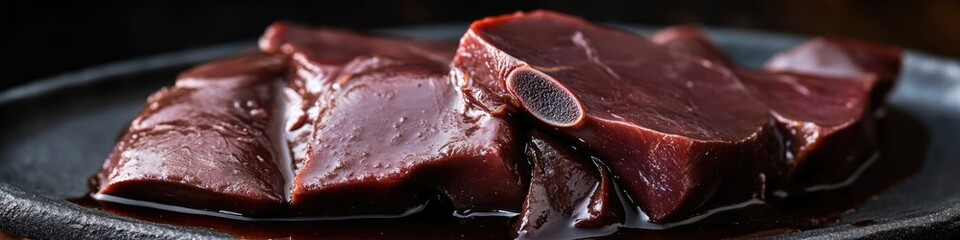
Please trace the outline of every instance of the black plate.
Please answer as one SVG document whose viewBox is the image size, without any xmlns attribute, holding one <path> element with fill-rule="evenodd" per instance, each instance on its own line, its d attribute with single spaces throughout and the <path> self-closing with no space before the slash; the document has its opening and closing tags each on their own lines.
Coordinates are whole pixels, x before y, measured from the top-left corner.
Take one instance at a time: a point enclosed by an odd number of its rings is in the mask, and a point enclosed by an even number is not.
<svg viewBox="0 0 960 240">
<path fill-rule="evenodd" d="M 171 85 L 177 73 L 196 64 L 253 49 L 255 45 L 250 41 L 116 63 L 46 79 L 0 93 L 0 190 L 0 228 L 14 234 L 36 239 L 145 238 L 195 238 L 230 237 L 225 234 L 205 229 L 183 227 L 141 221 L 75 205 L 65 200 L 84 195 L 87 191 L 87 178 L 98 170 L 114 144 L 118 134 L 139 110 L 148 95 L 163 86 Z M 855 212 L 828 226 L 777 237 L 790 238 L 826 237 L 831 238 L 958 237 L 960 226 L 960 102 L 960 62 L 914 52 L 907 52 L 905 69 L 891 99 L 891 105 L 904 110 L 924 124 L 931 134 L 924 164 L 919 173 L 862 206 Z M 772 34 L 724 29 L 713 29 L 708 32 L 734 59 L 743 64 L 756 67 L 773 54 L 800 43 L 804 38 Z M 464 24 L 385 30 L 381 32 L 417 38 L 455 40 L 465 31 Z M 650 28 L 616 25 L 647 34 Z M 870 220 L 871 225 L 853 224 Z"/>
</svg>

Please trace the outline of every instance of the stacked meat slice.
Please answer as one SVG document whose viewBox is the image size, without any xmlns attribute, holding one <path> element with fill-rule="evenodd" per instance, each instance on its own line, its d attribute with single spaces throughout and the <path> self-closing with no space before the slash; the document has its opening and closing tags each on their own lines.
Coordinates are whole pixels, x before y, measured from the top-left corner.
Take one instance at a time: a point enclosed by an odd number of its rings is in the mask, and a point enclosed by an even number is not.
<svg viewBox="0 0 960 240">
<path fill-rule="evenodd" d="M 311 136 L 291 139 L 292 145 L 306 144 L 305 153 L 295 153 L 296 175 L 293 184 L 291 204 L 297 208 L 337 215 L 400 213 L 424 204 L 435 190 L 451 200 L 456 208 L 466 211 L 518 210 L 526 191 L 520 173 L 517 134 L 505 119 L 496 118 L 467 104 L 446 75 L 454 47 L 448 44 L 377 38 L 325 29 L 311 29 L 281 24 L 269 28 L 260 45 L 267 52 L 281 52 L 292 57 L 291 97 L 302 103 L 291 108 L 289 135 L 295 136 L 300 128 L 310 128 Z"/>
<path fill-rule="evenodd" d="M 889 85 L 891 80 L 878 78 L 878 74 L 855 74 L 851 66 L 836 64 L 815 68 L 799 64 L 785 64 L 784 61 L 815 61 L 819 59 L 838 61 L 848 55 L 837 52 L 818 52 L 804 49 L 820 44 L 823 40 L 815 40 L 789 53 L 779 56 L 770 62 L 774 66 L 821 69 L 832 69 L 833 74 L 806 75 L 812 70 L 771 72 L 744 69 L 733 64 L 698 29 L 691 27 L 674 27 L 657 32 L 653 37 L 654 41 L 673 50 L 687 53 L 711 60 L 730 68 L 755 96 L 766 104 L 785 138 L 785 160 L 778 169 L 784 184 L 789 184 L 795 179 L 811 180 L 819 184 L 839 182 L 853 173 L 857 167 L 875 151 L 873 118 L 870 103 L 871 91 L 876 96 L 885 96 L 887 87 L 878 90 L 877 85 Z M 884 58 L 883 56 L 869 57 L 864 53 L 857 57 L 871 60 Z M 809 60 L 791 60 L 791 55 L 798 55 Z M 852 59 L 847 65 L 860 63 L 859 59 Z M 877 67 L 882 71 L 896 71 L 885 67 Z M 805 171 L 808 176 L 800 177 L 801 171 Z"/>
<path fill-rule="evenodd" d="M 653 223 L 677 222 L 719 206 L 762 199 L 774 189 L 801 189 L 807 185 L 843 182 L 875 152 L 873 118 L 899 72 L 900 51 L 896 49 L 836 39 L 817 39 L 773 58 L 762 71 L 737 66 L 696 29 L 687 26 L 659 31 L 652 39 L 556 13 L 541 11 L 488 18 L 475 22 L 460 40 L 460 45 L 369 36 L 332 29 L 301 27 L 280 22 L 270 27 L 260 41 L 261 52 L 196 67 L 180 76 L 175 87 L 158 91 L 123 136 L 99 175 L 98 195 L 105 201 L 116 197 L 253 216 L 313 215 L 347 217 L 408 214 L 439 197 L 461 213 L 503 211 L 520 213 L 515 224 L 518 237 L 548 237 L 556 233 L 585 237 L 604 235 L 640 217 Z"/>
</svg>

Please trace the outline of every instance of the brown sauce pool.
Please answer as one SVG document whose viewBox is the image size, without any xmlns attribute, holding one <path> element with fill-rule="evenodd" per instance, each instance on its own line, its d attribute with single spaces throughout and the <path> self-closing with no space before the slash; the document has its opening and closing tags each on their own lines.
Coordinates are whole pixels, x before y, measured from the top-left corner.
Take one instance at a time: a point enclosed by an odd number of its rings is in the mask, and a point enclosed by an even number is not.
<svg viewBox="0 0 960 240">
<path fill-rule="evenodd" d="M 841 217 L 855 211 L 856 207 L 870 200 L 891 186 L 918 171 L 924 159 L 929 135 L 926 129 L 919 121 L 900 110 L 891 107 L 886 117 L 878 122 L 880 137 L 880 150 L 876 157 L 865 163 L 858 172 L 842 185 L 806 188 L 816 190 L 785 198 L 769 197 L 764 201 L 750 202 L 734 209 L 720 211 L 689 224 L 662 229 L 643 229 L 622 227 L 603 238 L 658 239 L 686 239 L 753 238 L 795 232 L 818 227 L 834 222 Z M 123 216 L 159 223 L 191 227 L 207 228 L 242 238 L 339 239 L 371 239 L 375 238 L 408 239 L 438 238 L 481 239 L 497 239 L 512 238 L 514 218 L 501 216 L 464 216 L 455 214 L 453 209 L 441 199 L 431 201 L 420 211 L 407 216 L 396 218 L 301 221 L 249 221 L 174 212 L 156 209 L 96 201 L 90 196 L 69 200 L 83 206 L 99 209 Z M 873 220 L 864 220 L 852 224 L 856 226 L 867 226 L 873 224 Z"/>
</svg>

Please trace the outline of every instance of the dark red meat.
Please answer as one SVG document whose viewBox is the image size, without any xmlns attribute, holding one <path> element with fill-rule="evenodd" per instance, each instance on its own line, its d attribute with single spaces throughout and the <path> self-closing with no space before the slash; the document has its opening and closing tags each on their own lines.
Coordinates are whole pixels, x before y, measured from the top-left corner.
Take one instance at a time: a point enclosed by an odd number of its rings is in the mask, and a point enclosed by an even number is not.
<svg viewBox="0 0 960 240">
<path fill-rule="evenodd" d="M 832 38 L 816 39 L 773 57 L 762 71 L 740 68 L 695 27 L 668 28 L 655 34 L 652 41 L 628 32 L 596 25 L 577 18 L 544 10 L 483 19 L 474 22 L 458 44 L 379 37 L 334 29 L 303 27 L 280 22 L 270 26 L 260 40 L 260 52 L 202 65 L 181 74 L 174 86 L 157 91 L 124 133 L 97 178 L 97 195 L 110 202 L 111 196 L 250 217 L 320 216 L 358 218 L 410 214 L 438 197 L 461 214 L 480 212 L 519 212 L 513 226 L 518 238 L 594 237 L 611 234 L 621 227 L 660 228 L 698 221 L 696 216 L 735 203 L 753 204 L 766 197 L 770 185 L 790 193 L 819 184 L 819 188 L 848 179 L 875 150 L 874 116 L 898 74 L 902 54 L 899 49 Z"/>
<path fill-rule="evenodd" d="M 366 36 L 329 29 L 312 29 L 277 23 L 269 29 L 260 44 L 265 51 L 279 51 L 292 57 L 291 88 L 302 103 L 300 109 L 292 109 L 291 120 L 307 122 L 300 127 L 311 133 L 291 140 L 305 145 L 306 152 L 298 163 L 291 204 L 295 207 L 331 214 L 400 213 L 422 204 L 436 191 L 448 198 L 457 210 L 468 211 L 519 210 L 525 191 L 524 181 L 520 174 L 517 134 L 505 120 L 496 118 L 467 104 L 460 93 L 450 82 L 447 63 L 452 59 L 453 45 Z M 296 123 L 290 125 L 291 135 L 298 135 Z"/>
<path fill-rule="evenodd" d="M 279 22 L 269 26 L 260 40 L 260 50 L 270 53 L 282 53 L 290 58 L 289 86 L 284 95 L 290 106 L 288 113 L 286 126 L 296 168 L 300 168 L 307 157 L 307 148 L 314 128 L 313 124 L 319 112 L 319 105 L 328 100 L 320 97 L 332 95 L 327 94 L 352 75 L 375 70 L 382 67 L 412 65 L 439 71 L 446 71 L 455 50 L 455 45 L 451 43 L 428 42 L 371 36 L 330 28 L 313 28 L 294 25 L 283 22 Z"/>
<path fill-rule="evenodd" d="M 788 72 L 846 79 L 876 79 L 877 83 L 872 92 L 872 100 L 874 104 L 874 108 L 878 108 L 885 103 L 886 97 L 895 84 L 902 65 L 902 50 L 896 47 L 837 38 L 827 37 L 823 37 L 810 40 L 792 49 L 780 53 L 769 59 L 765 65 L 766 70 L 778 72 Z"/>
<path fill-rule="evenodd" d="M 284 70 L 284 58 L 275 55 L 250 54 L 212 63 L 187 71 L 179 77 L 174 87 L 162 89 L 149 98 L 145 107 L 119 141 L 115 150 L 105 163 L 103 171 L 98 174 L 100 194 L 217 211 L 222 210 L 251 215 L 272 213 L 286 201 L 286 183 L 290 177 L 289 162 L 280 128 L 282 113 L 279 96 L 280 79 Z"/>
<path fill-rule="evenodd" d="M 653 39 L 659 44 L 676 51 L 692 54 L 730 67 L 754 95 L 767 105 L 778 126 L 785 138 L 786 154 L 780 168 L 769 177 L 774 178 L 782 178 L 784 184 L 793 182 L 803 172 L 815 174 L 804 178 L 817 178 L 813 183 L 833 183 L 843 181 L 875 151 L 873 119 L 870 115 L 870 94 L 876 83 L 876 75 L 836 75 L 831 77 L 800 74 L 787 72 L 752 71 L 733 65 L 709 39 L 695 27 L 673 27 L 655 33 Z"/>
<path fill-rule="evenodd" d="M 777 147 L 766 106 L 754 98 L 740 81 L 725 67 L 689 55 L 666 50 L 634 34 L 595 25 L 577 18 L 548 12 L 539 11 L 485 19 L 475 22 L 463 38 L 454 63 L 453 76 L 458 78 L 466 94 L 495 114 L 505 114 L 516 108 L 520 113 L 528 113 L 543 127 L 574 141 L 602 159 L 620 179 L 634 201 L 649 214 L 653 221 L 661 222 L 687 215 L 709 199 L 726 178 L 758 178 L 735 170 L 749 168 L 772 157 L 770 147 Z M 756 186 L 747 184 L 723 194 L 743 193 L 748 196 Z"/>
<path fill-rule="evenodd" d="M 624 211 L 615 191 L 612 178 L 605 168 L 588 156 L 577 152 L 568 145 L 539 131 L 532 131 L 524 154 L 532 164 L 532 177 L 529 190 L 516 226 L 518 238 L 542 239 L 577 238 L 606 235 L 613 232 L 623 220 Z"/>
</svg>

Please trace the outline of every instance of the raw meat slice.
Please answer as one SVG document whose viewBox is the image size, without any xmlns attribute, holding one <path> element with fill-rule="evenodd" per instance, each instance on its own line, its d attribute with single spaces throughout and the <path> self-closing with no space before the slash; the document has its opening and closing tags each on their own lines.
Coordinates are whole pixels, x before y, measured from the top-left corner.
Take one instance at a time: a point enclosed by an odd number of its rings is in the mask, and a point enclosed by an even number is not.
<svg viewBox="0 0 960 240">
<path fill-rule="evenodd" d="M 326 209 L 342 210 L 344 214 L 395 212 L 417 206 L 430 196 L 423 190 L 438 191 L 448 198 L 457 210 L 468 211 L 519 210 L 526 189 L 520 173 L 516 133 L 506 121 L 467 105 L 445 74 L 416 67 L 401 66 L 354 75 L 342 84 L 338 91 L 334 91 L 330 101 L 323 103 L 316 123 L 315 139 L 311 142 L 307 161 L 295 179 L 292 204 L 313 206 Z"/>
<path fill-rule="evenodd" d="M 780 72 L 754 71 L 735 66 L 700 30 L 694 27 L 673 27 L 656 32 L 653 38 L 655 42 L 676 51 L 684 52 L 711 60 L 731 68 L 752 93 L 769 106 L 772 116 L 778 121 L 778 126 L 785 137 L 786 155 L 775 176 L 785 185 L 794 183 L 795 179 L 808 180 L 804 185 L 842 182 L 847 178 L 875 151 L 873 125 L 873 120 L 870 116 L 870 93 L 874 86 L 876 76 L 841 76 L 829 77 Z"/>
<path fill-rule="evenodd" d="M 291 205 L 309 212 L 338 215 L 375 214 L 400 214 L 421 205 L 437 191 L 447 198 L 461 212 L 505 210 L 518 211 L 524 198 L 526 179 L 521 179 L 517 134 L 508 122 L 476 109 L 466 102 L 447 76 L 456 45 L 367 36 L 330 29 L 300 27 L 279 23 L 269 28 L 261 41 L 261 48 L 268 52 L 281 52 L 291 56 L 292 66 L 291 88 L 301 108 L 291 110 L 293 123 L 289 124 L 293 141 L 305 145 L 293 148 L 295 152 L 306 149 L 297 162 L 297 176 L 294 183 Z M 305 128 L 307 133 L 298 132 L 297 128 Z"/>
<path fill-rule="evenodd" d="M 792 49 L 779 53 L 766 62 L 765 69 L 778 72 L 789 72 L 845 79 L 876 79 L 877 83 L 872 93 L 872 99 L 875 109 L 884 105 L 886 97 L 895 84 L 902 65 L 902 49 L 895 47 L 831 37 L 820 37 L 808 41 Z"/>
<path fill-rule="evenodd" d="M 374 70 L 384 67 L 400 65 L 415 65 L 439 71 L 446 71 L 457 45 L 450 43 L 419 41 L 371 36 L 338 29 L 306 27 L 281 22 L 269 26 L 260 40 L 260 50 L 270 53 L 282 53 L 290 57 L 290 71 L 289 88 L 285 90 L 284 96 L 290 103 L 286 126 L 296 168 L 301 168 L 306 157 L 307 147 L 314 127 L 312 125 L 319 112 L 318 104 L 327 101 L 319 98 L 326 92 L 339 87 L 340 83 L 352 75 Z"/>
<path fill-rule="evenodd" d="M 98 197 L 104 195 L 216 211 L 227 211 L 249 215 L 258 215 L 272 213 L 285 202 L 286 184 L 289 175 L 289 162 L 280 128 L 282 113 L 279 96 L 280 79 L 285 69 L 285 60 L 280 56 L 255 53 L 203 65 L 180 75 L 175 87 L 163 89 L 151 96 L 142 112 L 133 121 L 98 175 L 99 181 Z"/>
</svg>

